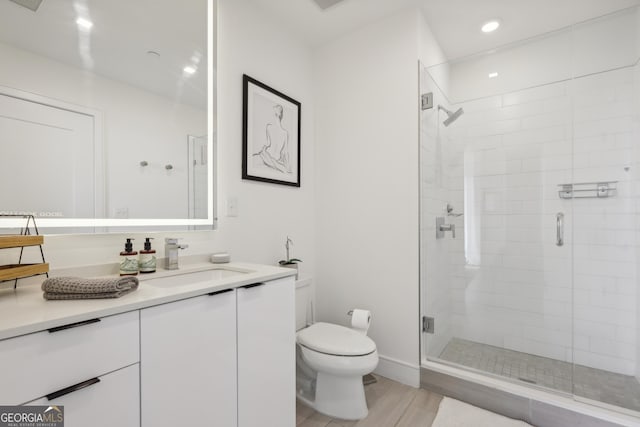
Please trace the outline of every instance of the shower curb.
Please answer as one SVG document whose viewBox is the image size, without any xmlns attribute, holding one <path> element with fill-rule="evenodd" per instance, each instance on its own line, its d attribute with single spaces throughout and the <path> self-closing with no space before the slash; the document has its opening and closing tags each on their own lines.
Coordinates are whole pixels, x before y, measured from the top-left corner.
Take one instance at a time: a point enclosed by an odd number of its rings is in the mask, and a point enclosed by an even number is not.
<svg viewBox="0 0 640 427">
<path fill-rule="evenodd" d="M 609 421 L 574 411 L 529 397 L 522 396 L 478 383 L 449 374 L 421 367 L 421 388 L 435 392 L 442 395 L 454 398 L 493 412 L 515 419 L 521 420 L 538 427 L 564 427 L 569 426 L 592 427 L 625 427 L 636 426 L 640 423 L 640 419 L 633 420 L 628 416 L 628 422 L 618 423 Z"/>
</svg>

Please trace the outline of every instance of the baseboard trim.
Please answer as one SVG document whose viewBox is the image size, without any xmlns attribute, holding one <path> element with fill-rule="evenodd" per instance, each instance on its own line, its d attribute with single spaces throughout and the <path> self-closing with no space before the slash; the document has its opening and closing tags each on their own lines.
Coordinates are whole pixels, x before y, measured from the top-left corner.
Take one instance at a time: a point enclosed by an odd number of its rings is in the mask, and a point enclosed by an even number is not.
<svg viewBox="0 0 640 427">
<path fill-rule="evenodd" d="M 401 383 L 412 387 L 419 388 L 420 386 L 420 366 L 410 364 L 406 362 L 385 356 L 379 354 L 379 362 L 377 367 L 374 371 L 374 373 Z"/>
</svg>

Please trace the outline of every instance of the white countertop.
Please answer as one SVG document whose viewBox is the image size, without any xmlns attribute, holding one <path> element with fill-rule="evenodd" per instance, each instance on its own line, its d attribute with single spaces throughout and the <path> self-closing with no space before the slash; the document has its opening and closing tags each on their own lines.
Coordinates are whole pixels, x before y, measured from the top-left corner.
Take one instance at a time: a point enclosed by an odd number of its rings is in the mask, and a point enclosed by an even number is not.
<svg viewBox="0 0 640 427">
<path fill-rule="evenodd" d="M 200 262 L 182 266 L 179 270 L 167 270 L 159 269 L 154 273 L 137 275 L 141 283 L 137 290 L 119 298 L 87 300 L 45 300 L 39 284 L 19 285 L 16 290 L 0 290 L 0 340 L 95 318 L 112 315 L 227 289 L 231 289 L 251 284 L 295 275 L 295 270 L 265 265 L 240 263 L 214 264 L 206 262 Z M 147 282 L 154 279 L 181 275 L 220 268 L 249 271 L 232 277 L 223 278 L 212 281 L 201 281 L 173 287 L 154 287 Z M 89 278 L 87 269 L 67 269 L 62 272 L 52 272 L 52 276 L 73 275 Z M 96 275 L 105 276 L 104 271 Z"/>
</svg>

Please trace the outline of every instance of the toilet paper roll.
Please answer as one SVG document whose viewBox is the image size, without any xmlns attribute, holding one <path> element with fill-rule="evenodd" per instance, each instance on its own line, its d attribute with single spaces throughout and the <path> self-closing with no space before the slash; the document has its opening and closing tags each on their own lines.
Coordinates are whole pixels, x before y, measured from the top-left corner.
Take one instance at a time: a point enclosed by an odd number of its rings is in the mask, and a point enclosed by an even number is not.
<svg viewBox="0 0 640 427">
<path fill-rule="evenodd" d="M 371 319 L 371 315 L 370 311 L 366 310 L 358 309 L 353 309 L 351 320 L 351 325 L 352 329 L 359 331 L 366 335 L 370 325 Z"/>
</svg>

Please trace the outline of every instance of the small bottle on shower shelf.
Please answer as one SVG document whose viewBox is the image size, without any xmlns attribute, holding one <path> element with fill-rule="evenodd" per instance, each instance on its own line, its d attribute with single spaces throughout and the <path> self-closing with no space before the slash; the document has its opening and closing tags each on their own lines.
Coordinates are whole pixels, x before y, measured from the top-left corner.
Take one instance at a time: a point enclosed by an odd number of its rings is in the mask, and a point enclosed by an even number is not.
<svg viewBox="0 0 640 427">
<path fill-rule="evenodd" d="M 120 266 L 119 268 L 120 276 L 131 276 L 138 275 L 139 268 L 138 259 L 138 252 L 133 250 L 133 245 L 131 241 L 135 239 L 127 238 L 125 245 L 125 250 L 120 253 Z"/>
</svg>

